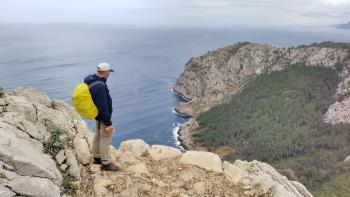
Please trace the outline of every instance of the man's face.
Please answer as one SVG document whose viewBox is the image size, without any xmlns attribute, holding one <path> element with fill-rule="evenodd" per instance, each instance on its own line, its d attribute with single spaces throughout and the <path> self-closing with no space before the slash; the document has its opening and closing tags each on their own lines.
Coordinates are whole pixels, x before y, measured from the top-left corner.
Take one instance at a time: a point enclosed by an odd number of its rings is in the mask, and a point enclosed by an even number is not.
<svg viewBox="0 0 350 197">
<path fill-rule="evenodd" d="M 111 72 L 110 71 L 106 71 L 106 79 L 108 79 L 108 77 L 109 77 Z"/>
<path fill-rule="evenodd" d="M 103 71 L 102 73 L 102 77 L 106 79 L 108 79 L 108 78 L 110 75 L 110 71 Z"/>
</svg>

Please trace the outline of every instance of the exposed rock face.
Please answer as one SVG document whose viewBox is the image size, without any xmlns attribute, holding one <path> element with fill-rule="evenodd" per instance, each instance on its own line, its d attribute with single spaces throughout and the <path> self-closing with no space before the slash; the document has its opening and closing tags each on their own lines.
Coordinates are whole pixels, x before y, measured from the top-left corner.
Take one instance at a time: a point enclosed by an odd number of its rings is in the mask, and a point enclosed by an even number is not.
<svg viewBox="0 0 350 197">
<path fill-rule="evenodd" d="M 236 169 L 241 176 L 241 177 L 234 179 L 240 184 L 244 185 L 244 187 L 248 189 L 250 194 L 255 194 L 253 195 L 260 196 L 269 193 L 273 196 L 291 196 L 289 197 L 296 196 L 312 196 L 310 193 L 306 192 L 298 185 L 297 187 L 280 174 L 271 166 L 265 163 L 260 162 L 256 161 L 248 162 L 238 160 L 232 164 L 236 167 Z"/>
<path fill-rule="evenodd" d="M 62 178 L 60 173 L 55 164 L 55 163 L 49 156 L 42 153 L 43 149 L 41 143 L 30 138 L 31 137 L 19 129 L 10 126 L 6 128 L 5 126 L 0 125 L 0 137 L 0 160 L 14 168 L 16 173 L 25 176 L 35 176 L 39 177 L 48 178 L 57 182 L 61 182 Z"/>
<path fill-rule="evenodd" d="M 175 106 L 175 110 L 186 115 L 192 116 L 189 122 L 181 126 L 180 131 L 180 139 L 185 147 L 196 150 L 201 149 L 191 139 L 191 137 L 198 126 L 196 119 L 198 115 L 208 110 L 219 103 L 223 102 L 242 88 L 254 77 L 262 73 L 285 69 L 289 65 L 301 63 L 310 66 L 320 66 L 329 67 L 335 70 L 339 75 L 341 80 L 334 96 L 340 101 L 331 106 L 325 116 L 325 121 L 333 123 L 344 122 L 350 122 L 350 110 L 348 110 L 350 105 L 350 98 L 347 96 L 350 91 L 350 64 L 348 51 L 343 48 L 335 46 L 331 47 L 316 45 L 293 48 L 277 48 L 267 45 L 252 43 L 240 43 L 216 50 L 199 57 L 191 58 L 187 64 L 184 71 L 178 78 L 173 90 L 191 100 L 189 103 L 179 103 Z"/>
<path fill-rule="evenodd" d="M 199 102 L 214 102 L 222 99 L 227 95 L 231 94 L 245 84 L 252 76 L 271 71 L 277 70 L 281 70 L 292 64 L 302 63 L 311 66 L 324 66 L 336 69 L 337 64 L 343 64 L 348 55 L 347 50 L 340 48 L 310 47 L 300 48 L 277 48 L 267 45 L 251 43 L 241 43 L 233 45 L 210 52 L 200 57 L 192 58 L 186 65 L 185 71 L 177 78 L 174 90 L 179 93 L 190 99 L 197 104 L 198 100 L 205 100 Z M 195 110 L 194 115 L 204 110 L 201 106 L 198 112 Z"/>
<path fill-rule="evenodd" d="M 89 163 L 90 159 L 90 153 L 88 145 L 85 139 L 82 139 L 78 136 L 76 136 L 73 142 L 74 143 L 74 147 L 76 151 L 78 160 L 84 165 Z"/>
<path fill-rule="evenodd" d="M 181 151 L 178 149 L 161 145 L 152 145 L 152 148 L 150 148 L 149 147 L 148 152 L 154 160 L 159 161 L 157 160 L 170 159 L 176 157 L 180 155 L 181 155 Z"/>
<path fill-rule="evenodd" d="M 92 134 L 87 126 L 71 108 L 62 102 L 51 99 L 31 88 L 21 88 L 18 93 L 3 94 L 5 109 L 0 112 L 0 196 L 41 196 L 50 197 L 65 196 L 62 179 L 63 175 L 70 174 L 74 182 L 70 184 L 76 188 L 76 192 L 71 196 L 202 196 L 237 196 L 241 197 L 256 196 L 280 196 L 285 194 L 291 196 L 309 196 L 307 189 L 300 184 L 291 182 L 284 178 L 270 166 L 265 163 L 236 161 L 235 163 L 222 162 L 217 154 L 206 152 L 197 152 L 191 151 L 184 153 L 175 148 L 161 145 L 154 145 L 150 146 L 142 140 L 130 140 L 122 142 L 119 149 L 111 148 L 111 157 L 116 164 L 120 163 L 121 170 L 117 172 L 102 172 L 99 165 L 90 163 L 91 155 Z M 43 143 L 47 143 L 53 129 L 60 126 L 65 131 L 60 138 L 64 144 L 63 149 L 51 155 L 45 154 Z"/>
<path fill-rule="evenodd" d="M 3 185 L 0 184 L 0 196 L 5 197 L 12 197 L 16 195 L 16 193 L 15 193 Z"/>
<path fill-rule="evenodd" d="M 33 177 L 19 177 L 7 183 L 8 187 L 13 191 L 19 194 L 27 196 L 46 197 L 55 197 L 60 196 L 60 191 L 59 187 L 50 181 L 51 180 L 41 178 Z"/>
<path fill-rule="evenodd" d="M 213 153 L 208 152 L 194 151 L 187 151 L 187 152 L 183 154 L 180 160 L 181 163 L 194 165 L 200 167 L 209 171 L 212 171 L 217 173 L 221 173 L 223 172 L 222 168 L 222 164 L 221 160 L 219 156 Z"/>
<path fill-rule="evenodd" d="M 77 114 L 68 106 L 60 101 L 52 100 L 44 94 L 30 87 L 20 87 L 10 94 L 4 93 L 0 99 L 0 103 L 3 107 L 0 113 L 0 160 L 2 165 L 0 165 L 0 185 L 4 184 L 11 190 L 16 194 L 31 196 L 60 196 L 60 187 L 62 183 L 62 175 L 65 170 L 60 170 L 58 165 L 66 162 L 65 151 L 61 150 L 59 154 L 55 157 L 44 153 L 44 143 L 48 143 L 52 131 L 58 127 L 66 132 L 60 137 L 64 140 L 69 138 L 68 135 L 72 137 L 78 136 L 76 129 L 77 125 L 73 123 L 83 122 Z M 66 140 L 65 149 L 69 147 L 69 140 Z M 87 131 L 82 131 L 80 136 L 84 137 Z M 76 164 L 78 174 L 81 171 Z M 66 163 L 67 167 L 71 168 L 72 166 Z M 75 160 L 75 153 L 71 153 Z M 8 191 L 6 195 L 12 194 Z"/>
</svg>

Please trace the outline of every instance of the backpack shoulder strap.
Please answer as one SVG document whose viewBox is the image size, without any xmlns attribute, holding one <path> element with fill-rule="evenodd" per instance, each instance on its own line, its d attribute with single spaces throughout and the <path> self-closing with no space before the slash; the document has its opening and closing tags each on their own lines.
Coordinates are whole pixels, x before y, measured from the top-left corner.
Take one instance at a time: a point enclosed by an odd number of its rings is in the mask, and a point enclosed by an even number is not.
<svg viewBox="0 0 350 197">
<path fill-rule="evenodd" d="M 89 89 L 90 89 L 97 84 L 104 84 L 104 83 L 100 81 L 96 81 L 88 85 Z"/>
</svg>

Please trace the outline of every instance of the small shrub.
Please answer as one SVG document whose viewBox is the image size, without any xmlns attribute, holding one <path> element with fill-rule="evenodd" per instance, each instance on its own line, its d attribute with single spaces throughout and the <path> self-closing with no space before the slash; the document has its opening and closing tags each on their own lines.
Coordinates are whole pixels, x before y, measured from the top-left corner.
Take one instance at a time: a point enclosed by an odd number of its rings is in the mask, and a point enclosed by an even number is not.
<svg viewBox="0 0 350 197">
<path fill-rule="evenodd" d="M 44 152 L 46 153 L 54 156 L 55 155 L 62 149 L 64 148 L 64 145 L 60 138 L 60 137 L 63 132 L 61 129 L 57 128 L 52 132 L 52 133 L 50 138 L 48 142 L 44 144 Z"/>
<path fill-rule="evenodd" d="M 64 174 L 63 177 L 62 188 L 63 186 L 63 192 L 72 195 L 70 194 L 74 194 L 76 192 L 76 188 L 73 186 L 72 182 L 72 178 L 70 174 Z"/>
</svg>

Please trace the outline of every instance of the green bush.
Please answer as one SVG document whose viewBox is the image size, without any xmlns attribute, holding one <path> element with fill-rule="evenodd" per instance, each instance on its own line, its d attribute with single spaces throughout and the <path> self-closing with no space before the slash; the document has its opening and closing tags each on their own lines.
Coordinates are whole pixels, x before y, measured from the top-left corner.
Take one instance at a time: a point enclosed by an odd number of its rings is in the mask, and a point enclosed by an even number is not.
<svg viewBox="0 0 350 197">
<path fill-rule="evenodd" d="M 313 67 L 301 65 L 291 65 L 285 70 L 262 74 L 251 81 L 237 94 L 232 97 L 228 102 L 215 107 L 198 117 L 199 125 L 198 132 L 193 136 L 196 143 L 206 147 L 215 148 L 223 145 L 232 147 L 235 151 L 223 159 L 234 161 L 237 158 L 249 160 L 257 159 L 268 162 L 281 169 L 290 169 L 294 171 L 300 181 L 310 187 L 316 187 L 329 179 L 336 172 L 335 163 L 343 159 L 350 151 L 350 124 L 331 125 L 323 121 L 323 115 L 331 104 L 335 102 L 334 95 L 339 79 L 337 74 L 334 70 L 324 67 Z"/>
<path fill-rule="evenodd" d="M 60 137 L 63 132 L 61 129 L 57 128 L 51 133 L 51 136 L 47 143 L 44 144 L 44 152 L 51 155 L 55 156 L 58 152 L 64 148 L 64 145 L 60 138 Z"/>
<path fill-rule="evenodd" d="M 70 194 L 74 194 L 76 192 L 76 188 L 74 187 L 72 183 L 72 179 L 71 175 L 67 174 L 64 174 L 63 177 L 62 188 L 63 186 L 63 192 L 72 195 Z"/>
<path fill-rule="evenodd" d="M 324 184 L 318 189 L 314 191 L 313 192 L 315 196 L 320 197 L 328 197 L 332 196 L 339 197 L 344 197 L 349 196 L 350 192 L 350 186 L 349 188 L 350 182 L 350 173 L 343 173 L 345 174 L 338 175 L 333 177 L 328 181 Z"/>
</svg>

